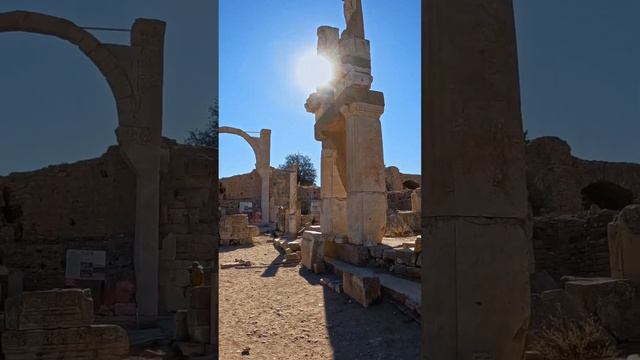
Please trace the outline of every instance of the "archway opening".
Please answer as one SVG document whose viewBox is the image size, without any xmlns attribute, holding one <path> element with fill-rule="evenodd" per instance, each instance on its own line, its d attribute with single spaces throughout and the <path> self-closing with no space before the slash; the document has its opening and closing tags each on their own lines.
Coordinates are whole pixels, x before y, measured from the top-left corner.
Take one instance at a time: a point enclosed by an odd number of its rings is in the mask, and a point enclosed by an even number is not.
<svg viewBox="0 0 640 360">
<path fill-rule="evenodd" d="M 584 208 L 587 209 L 594 204 L 603 209 L 620 210 L 633 202 L 633 195 L 632 191 L 610 181 L 598 181 L 590 184 L 581 190 L 582 199 Z"/>
<path fill-rule="evenodd" d="M 407 180 L 402 183 L 403 184 L 403 188 L 406 189 L 414 190 L 420 187 L 420 185 L 418 182 L 411 180 Z"/>
</svg>

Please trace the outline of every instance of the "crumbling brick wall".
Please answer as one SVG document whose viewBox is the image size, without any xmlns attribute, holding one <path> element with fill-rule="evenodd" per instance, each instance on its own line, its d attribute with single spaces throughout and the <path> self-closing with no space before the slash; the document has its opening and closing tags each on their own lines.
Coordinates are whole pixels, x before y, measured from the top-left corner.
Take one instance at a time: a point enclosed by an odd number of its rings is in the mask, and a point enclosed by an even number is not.
<svg viewBox="0 0 640 360">
<path fill-rule="evenodd" d="M 106 250 L 106 290 L 113 288 L 118 280 L 129 280 L 135 284 L 133 261 L 133 246 L 135 229 L 136 177 L 122 156 L 117 146 L 111 146 L 101 157 L 69 164 L 57 165 L 30 172 L 14 173 L 0 178 L 0 261 L 12 271 L 24 273 L 24 290 L 42 290 L 64 286 L 66 249 Z M 163 139 L 161 154 L 159 234 L 161 294 L 182 294 L 176 276 L 167 276 L 166 272 L 188 268 L 193 260 L 201 260 L 205 265 L 213 260 L 217 228 L 215 223 L 217 208 L 215 199 L 217 190 L 214 186 L 215 167 L 214 154 L 211 149 L 181 145 L 172 140 Z M 172 252 L 169 247 L 165 239 L 173 239 Z"/>
<path fill-rule="evenodd" d="M 24 273 L 24 290 L 40 290 L 63 286 L 66 262 L 66 249 L 107 250 L 107 271 L 106 276 L 107 287 L 122 278 L 134 280 L 132 252 L 132 244 L 135 227 L 135 176 L 115 145 L 98 158 L 69 164 L 56 165 L 29 172 L 13 173 L 0 178 L 1 201 L 0 206 L 0 259 L 10 271 Z"/>
<path fill-rule="evenodd" d="M 609 260 L 609 252 L 607 236 L 607 225 L 617 215 L 617 211 L 601 210 L 596 213 L 585 216 L 566 215 L 535 217 L 533 224 L 533 241 L 536 271 L 546 271 L 557 280 L 566 275 L 591 277 L 605 277 L 610 275 Z"/>
<path fill-rule="evenodd" d="M 220 179 L 220 206 L 224 214 L 235 214 L 239 213 L 239 206 L 240 202 L 252 202 L 254 211 L 261 209 L 261 179 L 256 170 L 249 173 L 238 175 Z M 273 169 L 270 178 L 270 218 L 275 219 L 277 215 L 277 208 L 280 206 L 289 207 L 289 202 L 290 180 L 289 176 L 290 172 L 286 170 Z"/>
<path fill-rule="evenodd" d="M 299 185 L 298 188 L 298 197 L 300 205 L 301 215 L 310 215 L 311 205 L 312 201 L 321 199 L 320 186 L 307 186 Z"/>
<path fill-rule="evenodd" d="M 546 136 L 535 139 L 528 143 L 526 149 L 527 171 L 527 185 L 530 201 L 535 215 L 546 215 L 575 214 L 584 209 L 583 199 L 581 191 L 589 185 L 598 182 L 604 181 L 612 183 L 631 191 L 633 204 L 640 202 L 640 164 L 598 161 L 590 161 L 577 158 L 571 154 L 571 149 L 568 143 L 557 137 Z"/>
</svg>

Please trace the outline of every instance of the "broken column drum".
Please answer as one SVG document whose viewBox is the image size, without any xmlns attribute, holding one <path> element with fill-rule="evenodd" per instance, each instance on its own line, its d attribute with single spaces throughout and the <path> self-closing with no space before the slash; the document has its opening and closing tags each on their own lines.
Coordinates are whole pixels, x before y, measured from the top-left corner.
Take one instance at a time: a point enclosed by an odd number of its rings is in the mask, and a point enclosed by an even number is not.
<svg viewBox="0 0 640 360">
<path fill-rule="evenodd" d="M 346 0 L 343 5 L 347 27 L 340 36 L 337 28 L 322 26 L 318 28 L 318 53 L 330 59 L 336 67 L 335 75 L 330 84 L 310 95 L 305 106 L 307 111 L 315 114 L 315 139 L 322 142 L 321 183 L 322 210 L 321 221 L 321 230 L 327 235 L 345 238 L 348 243 L 359 245 L 374 245 L 380 243 L 384 234 L 387 206 L 380 116 L 384 111 L 384 98 L 382 93 L 370 90 L 372 81 L 369 41 L 365 39 L 361 0 Z"/>
</svg>

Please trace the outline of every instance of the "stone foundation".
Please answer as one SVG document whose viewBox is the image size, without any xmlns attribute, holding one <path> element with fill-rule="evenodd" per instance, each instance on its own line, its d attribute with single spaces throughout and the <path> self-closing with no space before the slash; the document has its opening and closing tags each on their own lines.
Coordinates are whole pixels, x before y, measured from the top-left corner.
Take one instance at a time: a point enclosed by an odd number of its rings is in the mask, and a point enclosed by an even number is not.
<svg viewBox="0 0 640 360">
<path fill-rule="evenodd" d="M 93 318 L 93 305 L 89 290 L 71 289 L 28 292 L 7 300 L 5 328 L 2 333 L 2 351 L 6 360 L 47 359 L 77 359 L 118 360 L 128 358 L 129 340 L 125 329 L 115 325 L 91 325 Z"/>
</svg>

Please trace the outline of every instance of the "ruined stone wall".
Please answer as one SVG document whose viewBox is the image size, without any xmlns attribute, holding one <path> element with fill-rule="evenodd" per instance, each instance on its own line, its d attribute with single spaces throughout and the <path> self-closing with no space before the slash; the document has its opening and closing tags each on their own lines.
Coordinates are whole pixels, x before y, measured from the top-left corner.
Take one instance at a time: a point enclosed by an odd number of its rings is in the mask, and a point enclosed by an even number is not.
<svg viewBox="0 0 640 360">
<path fill-rule="evenodd" d="M 107 251 L 107 283 L 112 284 L 120 278 L 133 279 L 132 245 L 135 223 L 135 177 L 116 146 L 112 146 L 99 158 L 68 164 L 57 165 L 30 172 L 13 173 L 0 178 L 0 258 L 11 272 L 22 272 L 24 276 L 24 290 L 37 290 L 63 286 L 65 269 L 66 249 L 77 248 Z"/>
<path fill-rule="evenodd" d="M 535 215 L 576 214 L 585 208 L 581 191 L 590 184 L 602 181 L 607 181 L 632 191 L 632 203 L 640 203 L 640 164 L 583 160 L 571 155 L 571 147 L 564 141 L 556 137 L 541 137 L 533 140 L 526 146 L 527 172 L 527 186 L 529 194 L 529 199 Z"/>
<path fill-rule="evenodd" d="M 387 191 L 388 208 L 395 210 L 403 210 L 407 211 L 412 210 L 411 203 L 411 195 L 414 190 L 408 189 L 393 191 Z"/>
<path fill-rule="evenodd" d="M 385 179 L 386 187 L 387 191 L 401 191 L 410 187 L 405 186 L 410 184 L 415 186 L 416 184 L 421 187 L 421 175 L 417 174 L 407 174 L 401 173 L 397 167 L 393 166 L 385 167 Z"/>
<path fill-rule="evenodd" d="M 187 271 L 193 261 L 199 261 L 205 268 L 209 268 L 216 255 L 214 247 L 218 236 L 214 233 L 217 211 L 214 207 L 217 189 L 213 187 L 215 170 L 214 151 L 208 148 L 196 147 L 178 144 L 174 141 L 165 138 L 162 147 L 160 198 L 160 240 L 159 285 L 160 299 L 159 308 L 161 312 L 168 312 L 188 307 L 188 299 L 182 295 L 182 287 L 188 284 L 189 273 Z"/>
<path fill-rule="evenodd" d="M 249 173 L 238 175 L 220 179 L 220 206 L 224 214 L 237 214 L 239 211 L 239 206 L 240 202 L 252 202 L 254 211 L 260 209 L 261 205 L 261 179 L 256 170 Z M 277 169 L 273 169 L 270 179 L 270 218 L 275 219 L 277 215 L 277 207 L 282 206 L 289 207 L 289 171 Z"/>
<path fill-rule="evenodd" d="M 309 215 L 311 208 L 311 202 L 315 200 L 321 200 L 320 186 L 304 186 L 300 185 L 298 188 L 298 198 L 300 205 L 301 213 L 304 215 Z"/>
<path fill-rule="evenodd" d="M 607 225 L 617 215 L 617 211 L 607 210 L 603 210 L 584 216 L 567 215 L 535 217 L 533 223 L 533 241 L 536 271 L 546 271 L 556 280 L 565 275 L 591 277 L 605 277 L 610 275 L 609 258 L 609 250 L 607 238 Z"/>
<path fill-rule="evenodd" d="M 69 164 L 57 165 L 30 172 L 14 173 L 0 178 L 0 264 L 6 265 L 11 273 L 20 272 L 24 275 L 24 290 L 42 290 L 64 286 L 66 249 L 105 250 L 107 255 L 105 288 L 108 292 L 120 279 L 134 282 L 133 249 L 135 226 L 136 178 L 116 146 L 112 146 L 99 158 Z M 185 269 L 196 259 L 208 264 L 214 257 L 214 221 L 217 209 L 213 207 L 217 189 L 213 189 L 214 155 L 210 149 L 181 145 L 169 139 L 163 139 L 161 159 L 159 233 L 161 310 L 168 310 L 178 305 L 172 294 L 183 295 L 180 288 L 188 274 Z M 101 303 L 100 294 L 95 294 L 96 302 Z"/>
</svg>

